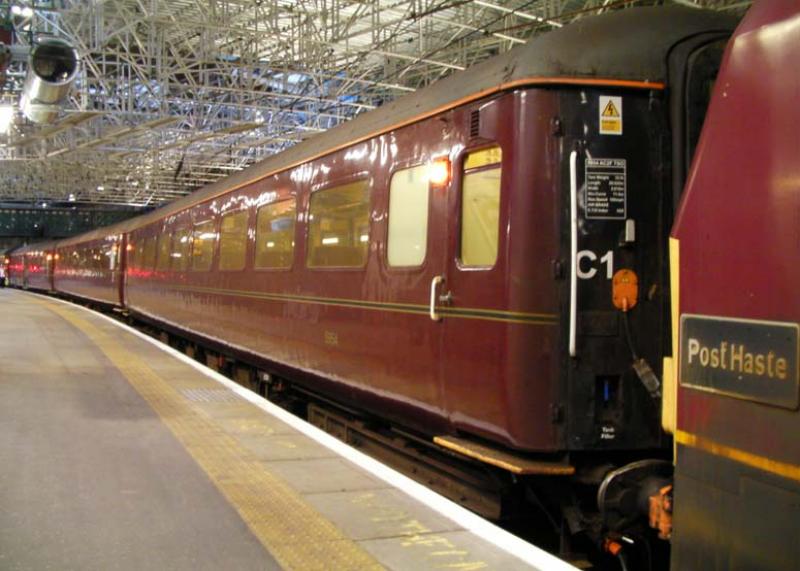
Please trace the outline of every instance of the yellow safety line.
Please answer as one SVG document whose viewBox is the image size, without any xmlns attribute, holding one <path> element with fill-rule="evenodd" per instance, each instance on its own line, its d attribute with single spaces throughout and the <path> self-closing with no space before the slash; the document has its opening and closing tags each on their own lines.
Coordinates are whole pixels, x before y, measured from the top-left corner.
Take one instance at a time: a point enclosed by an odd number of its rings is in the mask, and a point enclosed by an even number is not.
<svg viewBox="0 0 800 571">
<path fill-rule="evenodd" d="M 127 350 L 111 335 L 77 315 L 77 311 L 50 301 L 36 300 L 81 331 L 97 346 L 153 409 L 234 508 L 268 552 L 286 569 L 384 569 L 377 561 L 320 514 L 279 478 L 270 473 L 262 463 L 234 438 L 229 435 L 199 407 L 188 401 L 136 354 Z"/>
<path fill-rule="evenodd" d="M 722 444 L 700 436 L 680 430 L 675 432 L 675 439 L 677 443 L 704 451 L 714 455 L 726 458 L 754 468 L 768 472 L 789 479 L 800 481 L 800 466 L 776 460 Z"/>
</svg>

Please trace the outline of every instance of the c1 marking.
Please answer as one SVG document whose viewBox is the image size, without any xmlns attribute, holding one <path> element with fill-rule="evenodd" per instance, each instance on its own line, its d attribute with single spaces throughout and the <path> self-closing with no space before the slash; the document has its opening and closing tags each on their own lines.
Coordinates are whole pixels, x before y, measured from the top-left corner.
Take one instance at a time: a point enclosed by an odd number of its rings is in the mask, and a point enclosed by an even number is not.
<svg viewBox="0 0 800 571">
<path fill-rule="evenodd" d="M 598 256 L 591 250 L 581 250 L 577 255 L 577 261 L 576 274 L 581 279 L 593 279 L 599 270 L 593 264 L 598 260 Z M 613 265 L 613 251 L 609 249 L 600 259 L 600 264 L 606 264 L 606 279 L 611 280 L 614 272 Z M 589 259 L 589 267 L 587 271 L 583 269 L 583 259 Z"/>
</svg>

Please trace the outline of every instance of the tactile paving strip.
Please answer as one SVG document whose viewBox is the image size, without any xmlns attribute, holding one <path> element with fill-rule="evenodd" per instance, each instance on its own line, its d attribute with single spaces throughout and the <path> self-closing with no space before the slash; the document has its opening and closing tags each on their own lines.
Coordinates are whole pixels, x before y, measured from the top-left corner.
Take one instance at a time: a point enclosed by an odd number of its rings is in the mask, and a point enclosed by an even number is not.
<svg viewBox="0 0 800 571">
<path fill-rule="evenodd" d="M 193 388 L 181 389 L 180 392 L 187 400 L 194 402 L 242 402 L 242 399 L 232 391 L 225 389 Z"/>
<path fill-rule="evenodd" d="M 77 328 L 96 344 L 154 410 L 236 510 L 262 544 L 285 569 L 332 569 L 355 570 L 383 568 L 376 560 L 309 505 L 279 478 L 270 473 L 249 451 L 176 390 L 142 359 L 124 348 L 116 338 L 78 315 L 78 311 L 48 300 L 41 303 Z"/>
</svg>

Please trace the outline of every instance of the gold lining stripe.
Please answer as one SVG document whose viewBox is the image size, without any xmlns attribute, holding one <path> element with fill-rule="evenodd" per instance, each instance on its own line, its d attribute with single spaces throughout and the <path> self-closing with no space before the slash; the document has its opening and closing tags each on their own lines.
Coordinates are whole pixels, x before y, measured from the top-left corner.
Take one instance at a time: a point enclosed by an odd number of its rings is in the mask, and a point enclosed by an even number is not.
<svg viewBox="0 0 800 571">
<path fill-rule="evenodd" d="M 379 311 L 383 311 L 428 316 L 429 310 L 429 305 L 387 302 L 365 301 L 343 298 L 330 298 L 241 290 L 227 289 L 199 286 L 169 285 L 173 290 L 201 293 L 206 293 L 266 300 L 271 301 L 283 301 Z M 439 307 L 438 311 L 444 316 L 465 319 L 473 319 L 527 324 L 557 324 L 558 314 L 516 312 L 504 310 L 497 310 L 482 308 L 463 308 Z"/>
<path fill-rule="evenodd" d="M 264 547 L 284 569 L 318 569 L 377 570 L 383 568 L 377 561 L 307 503 L 281 479 L 275 476 L 243 446 L 198 406 L 189 401 L 136 354 L 125 349 L 115 336 L 79 316 L 77 310 L 61 306 L 54 301 L 37 301 L 85 334 L 103 353 L 145 400 L 232 506 Z"/>
<path fill-rule="evenodd" d="M 779 461 L 715 442 L 715 441 L 680 430 L 675 432 L 675 439 L 677 443 L 707 452 L 713 455 L 723 457 L 754 468 L 786 478 L 800 482 L 800 466 L 793 464 Z"/>
</svg>

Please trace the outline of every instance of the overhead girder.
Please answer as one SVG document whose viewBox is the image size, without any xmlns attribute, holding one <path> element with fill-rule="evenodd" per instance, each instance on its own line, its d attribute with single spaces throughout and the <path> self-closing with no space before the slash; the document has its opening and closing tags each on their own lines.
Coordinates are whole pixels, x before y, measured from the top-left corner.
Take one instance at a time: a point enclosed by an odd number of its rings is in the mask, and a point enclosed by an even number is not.
<svg viewBox="0 0 800 571">
<path fill-rule="evenodd" d="M 36 10 L 32 19 L 17 23 L 17 41 L 29 42 L 26 31 L 53 33 L 71 41 L 81 57 L 82 69 L 60 120 L 44 129 L 19 120 L 6 138 L 0 134 L 0 201 L 59 202 L 68 201 L 152 206 L 177 198 L 357 115 L 528 40 L 533 35 L 597 12 L 650 3 L 654 0 L 97 0 L 60 0 L 57 9 Z M 17 95 L 25 70 L 11 65 L 2 97 L 11 100 Z M 667 0 L 683 4 L 743 8 L 742 0 Z"/>
</svg>

